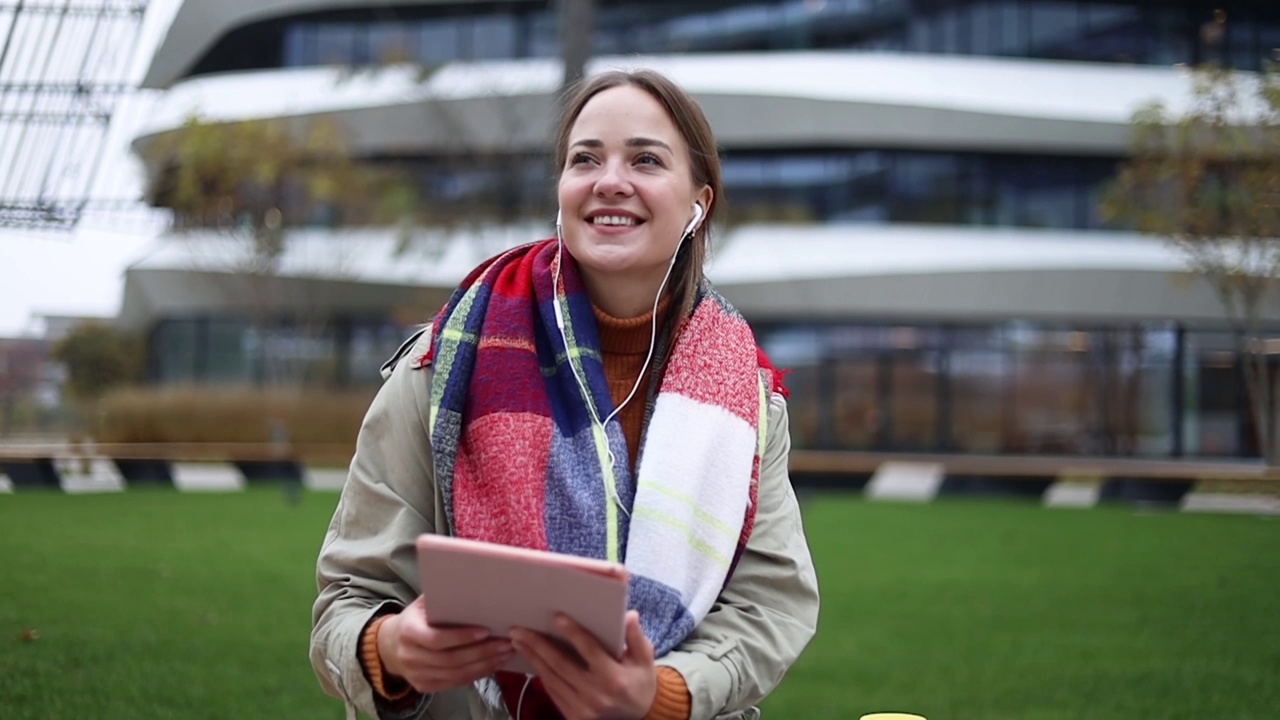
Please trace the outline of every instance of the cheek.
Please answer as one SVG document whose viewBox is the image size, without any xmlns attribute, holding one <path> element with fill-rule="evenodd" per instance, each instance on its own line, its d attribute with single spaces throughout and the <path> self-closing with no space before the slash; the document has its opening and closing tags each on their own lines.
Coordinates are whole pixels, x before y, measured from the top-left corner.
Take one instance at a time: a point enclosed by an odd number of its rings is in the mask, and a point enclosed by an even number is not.
<svg viewBox="0 0 1280 720">
<path fill-rule="evenodd" d="M 686 195 L 678 192 L 665 192 L 653 199 L 655 208 L 660 207 L 662 212 L 661 221 L 661 226 L 670 233 L 676 233 L 685 226 L 692 217 L 692 200 L 686 200 Z"/>
<path fill-rule="evenodd" d="M 589 178 L 577 177 L 566 175 L 560 178 L 557 184 L 557 198 L 562 205 L 570 204 L 581 205 L 592 190 L 592 182 Z"/>
</svg>

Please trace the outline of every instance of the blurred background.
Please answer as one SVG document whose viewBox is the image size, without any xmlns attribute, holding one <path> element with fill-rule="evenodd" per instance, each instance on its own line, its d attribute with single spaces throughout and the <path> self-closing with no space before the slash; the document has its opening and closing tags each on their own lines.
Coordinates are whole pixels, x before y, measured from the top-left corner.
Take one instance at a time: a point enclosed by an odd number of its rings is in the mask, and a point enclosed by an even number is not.
<svg viewBox="0 0 1280 720">
<path fill-rule="evenodd" d="M 313 559 L 383 361 L 441 306 L 467 269 L 501 249 L 551 235 L 556 182 L 549 155 L 560 89 L 584 75 L 612 68 L 654 67 L 692 92 L 720 142 L 726 197 L 707 274 L 748 319 L 773 363 L 788 370 L 794 474 L 824 584 L 826 629 L 765 711 L 772 717 L 847 717 L 886 708 L 945 718 L 1269 717 L 1280 704 L 1280 538 L 1277 493 L 1280 233 L 1280 6 L 1270 0 L 713 0 L 702 2 L 574 0 L 8 0 L 0 3 L 0 490 L 0 570 L 23 580 L 0 596 L 0 709 L 5 717 L 230 716 L 339 717 L 311 681 L 303 658 Z M 87 573 L 122 598 L 96 637 L 68 619 L 86 609 L 70 577 Z M 197 664 L 235 657 L 225 677 L 194 672 Z M 171 611 L 173 635 L 137 623 Z M 109 662 L 120 642 L 133 649 L 123 667 Z M 167 655 L 193 632 L 192 654 Z M 1063 515 L 1042 505 L 1089 508 Z"/>
</svg>

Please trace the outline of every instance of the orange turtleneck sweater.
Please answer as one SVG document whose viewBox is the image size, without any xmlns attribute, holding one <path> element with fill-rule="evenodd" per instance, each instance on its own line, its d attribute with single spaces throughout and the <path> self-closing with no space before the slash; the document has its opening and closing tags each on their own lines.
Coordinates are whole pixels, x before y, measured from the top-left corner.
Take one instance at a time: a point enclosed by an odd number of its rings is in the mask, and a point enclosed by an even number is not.
<svg viewBox="0 0 1280 720">
<path fill-rule="evenodd" d="M 626 399 L 635 385 L 649 350 L 652 330 L 652 313 L 629 319 L 618 319 L 593 306 L 598 329 L 602 361 L 612 400 L 615 408 Z M 634 471 L 643 426 L 647 388 L 645 382 L 641 382 L 630 402 L 617 415 L 626 440 L 632 470 Z"/>
<path fill-rule="evenodd" d="M 614 318 L 593 306 L 598 329 L 603 366 L 615 408 L 631 393 L 648 353 L 652 334 L 652 313 L 629 319 Z M 657 673 L 657 694 L 646 720 L 688 720 L 691 712 L 691 697 L 683 677 L 671 667 L 659 667 Z M 361 659 L 375 691 L 389 700 L 403 700 L 412 694 L 412 688 L 401 679 L 388 677 L 378 655 L 377 631 L 388 616 L 382 616 L 369 625 L 361 641 Z M 631 467 L 634 472 L 644 422 L 646 383 L 642 382 L 631 401 L 616 415 L 626 438 Z M 662 313 L 665 301 L 659 309 Z"/>
</svg>

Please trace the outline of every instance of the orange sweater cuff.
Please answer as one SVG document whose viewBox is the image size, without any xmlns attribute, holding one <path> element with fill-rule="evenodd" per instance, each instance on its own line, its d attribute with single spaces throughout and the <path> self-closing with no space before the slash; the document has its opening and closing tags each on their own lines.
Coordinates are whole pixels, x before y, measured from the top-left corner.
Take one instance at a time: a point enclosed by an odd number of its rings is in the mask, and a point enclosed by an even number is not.
<svg viewBox="0 0 1280 720">
<path fill-rule="evenodd" d="M 360 659 L 374 692 L 386 700 L 393 701 L 404 699 L 412 693 L 412 687 L 400 678 L 394 678 L 385 673 L 378 649 L 377 636 L 382 623 L 389 619 L 391 615 L 384 615 L 374 620 L 367 628 L 361 639 L 360 648 Z"/>
<path fill-rule="evenodd" d="M 669 667 L 658 667 L 657 676 L 657 691 L 653 705 L 644 720 L 688 720 L 691 712 L 691 697 L 683 676 L 677 671 Z"/>
</svg>

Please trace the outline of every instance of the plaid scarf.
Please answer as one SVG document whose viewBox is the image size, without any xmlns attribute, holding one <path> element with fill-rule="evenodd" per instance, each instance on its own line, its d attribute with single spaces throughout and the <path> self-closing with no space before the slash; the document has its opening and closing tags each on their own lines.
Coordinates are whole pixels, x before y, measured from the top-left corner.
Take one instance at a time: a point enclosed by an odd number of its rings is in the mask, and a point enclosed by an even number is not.
<svg viewBox="0 0 1280 720">
<path fill-rule="evenodd" d="M 615 418 L 602 428 L 587 409 L 603 420 L 614 410 L 605 375 L 592 308 L 573 259 L 566 252 L 558 286 L 552 287 L 558 246 L 554 239 L 514 248 L 482 264 L 467 277 L 435 320 L 433 332 L 430 428 L 438 485 L 452 534 L 459 537 L 622 562 L 630 573 L 628 605 L 640 612 L 642 627 L 659 657 L 676 647 L 708 612 L 739 559 L 753 523 L 769 393 L 752 332 L 743 318 L 705 282 L 672 348 L 650 403 L 635 476 L 621 425 Z M 564 337 L 557 327 L 553 303 L 559 303 L 564 319 Z"/>
</svg>

